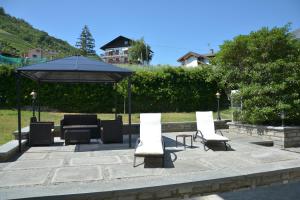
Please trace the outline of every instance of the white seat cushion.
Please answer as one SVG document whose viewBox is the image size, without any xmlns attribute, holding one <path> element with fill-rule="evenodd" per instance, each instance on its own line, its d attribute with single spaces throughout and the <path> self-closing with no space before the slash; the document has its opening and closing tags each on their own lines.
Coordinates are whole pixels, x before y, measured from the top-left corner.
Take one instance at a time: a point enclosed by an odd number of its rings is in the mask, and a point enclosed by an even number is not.
<svg viewBox="0 0 300 200">
<path fill-rule="evenodd" d="M 215 131 L 214 123 L 213 119 L 213 115 L 212 111 L 207 111 L 209 112 L 196 112 L 197 128 L 198 131 L 201 131 L 202 134 L 204 139 L 207 141 L 229 141 L 229 139 L 223 136 L 216 134 Z M 201 134 L 198 135 L 201 137 Z"/>
<path fill-rule="evenodd" d="M 212 135 L 207 135 L 204 139 L 207 141 L 229 141 L 229 139 L 221 135 L 215 134 L 210 134 Z"/>
<path fill-rule="evenodd" d="M 140 142 L 137 147 L 135 151 L 135 155 L 163 155 L 164 151 L 162 143 L 161 124 L 161 114 L 159 113 L 149 113 L 145 114 L 140 114 Z"/>
<path fill-rule="evenodd" d="M 162 146 L 162 141 L 152 141 L 151 143 L 147 142 L 146 143 L 140 142 L 135 151 L 135 155 L 163 155 L 164 153 L 163 144 Z"/>
</svg>

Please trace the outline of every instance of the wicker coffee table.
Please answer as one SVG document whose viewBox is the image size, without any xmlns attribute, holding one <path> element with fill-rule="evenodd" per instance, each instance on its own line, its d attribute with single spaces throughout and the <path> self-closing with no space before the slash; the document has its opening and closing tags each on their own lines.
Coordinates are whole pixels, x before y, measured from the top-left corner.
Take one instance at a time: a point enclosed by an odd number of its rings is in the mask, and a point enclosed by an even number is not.
<svg viewBox="0 0 300 200">
<path fill-rule="evenodd" d="M 91 134 L 89 129 L 67 129 L 65 132 L 65 144 L 67 145 L 71 143 L 76 143 L 74 144 L 81 143 L 90 143 Z"/>
</svg>

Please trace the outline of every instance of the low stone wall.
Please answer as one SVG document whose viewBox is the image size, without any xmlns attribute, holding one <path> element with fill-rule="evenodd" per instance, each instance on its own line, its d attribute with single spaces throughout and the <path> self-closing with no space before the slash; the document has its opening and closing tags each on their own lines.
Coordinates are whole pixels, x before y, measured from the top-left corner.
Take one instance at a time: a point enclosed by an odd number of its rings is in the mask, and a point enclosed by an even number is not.
<svg viewBox="0 0 300 200">
<path fill-rule="evenodd" d="M 16 155 L 18 154 L 19 146 L 18 140 L 12 140 L 8 142 L 7 143 L 0 146 L 0 162 L 4 162 L 11 159 L 12 158 Z M 22 139 L 21 144 L 22 149 L 25 149 L 26 143 L 27 145 L 27 140 L 23 140 Z"/>
<path fill-rule="evenodd" d="M 143 200 L 162 199 L 169 200 L 199 198 L 199 196 L 224 192 L 251 189 L 262 186 L 268 186 L 276 184 L 285 184 L 294 181 L 300 181 L 300 167 L 294 167 L 296 168 L 283 169 L 265 172 L 255 173 L 250 173 L 233 176 L 228 175 L 224 177 L 215 176 L 214 179 L 195 181 L 187 181 L 186 183 L 162 184 L 158 186 L 144 187 L 141 185 L 137 188 L 131 188 L 129 185 L 127 189 L 98 192 L 91 192 L 57 195 L 49 196 L 51 189 L 47 189 L 47 196 L 39 196 L 36 198 L 51 200 L 61 199 L 76 200 L 80 199 L 103 200 Z M 60 188 L 57 186 L 56 190 Z M 38 195 L 41 195 L 39 191 Z"/>
<path fill-rule="evenodd" d="M 195 182 L 179 184 L 164 186 L 140 189 L 136 190 L 118 191 L 103 193 L 97 195 L 96 199 L 106 199 L 117 200 L 121 199 L 140 200 L 163 199 L 175 200 L 176 199 L 186 199 L 199 196 L 223 192 L 236 191 L 242 189 L 252 189 L 261 186 L 266 186 L 274 184 L 284 184 L 293 181 L 298 181 L 300 178 L 300 172 L 298 167 L 297 169 L 293 169 L 270 172 L 256 174 L 252 174 L 227 178 L 211 180 Z"/>
<path fill-rule="evenodd" d="M 228 124 L 230 132 L 238 134 L 246 134 L 252 136 L 260 137 L 265 140 L 272 140 L 274 144 L 275 147 L 283 148 L 294 147 L 299 147 L 300 145 L 300 126 L 280 127 L 269 126 L 255 125 L 244 124 L 232 123 L 230 122 L 226 124 Z"/>
<path fill-rule="evenodd" d="M 162 131 L 163 133 L 170 132 L 189 132 L 196 131 L 197 127 L 196 122 L 165 122 L 167 123 L 162 123 Z M 230 120 L 217 120 L 215 121 L 214 121 L 216 130 L 217 129 L 228 129 L 227 121 L 228 122 L 230 122 Z M 139 129 L 139 124 L 135 124 L 137 123 L 133 124 L 132 123 L 131 132 L 133 134 L 139 134 L 140 130 Z M 129 128 L 128 124 L 124 124 L 123 129 L 123 134 L 128 134 L 129 132 Z"/>
</svg>

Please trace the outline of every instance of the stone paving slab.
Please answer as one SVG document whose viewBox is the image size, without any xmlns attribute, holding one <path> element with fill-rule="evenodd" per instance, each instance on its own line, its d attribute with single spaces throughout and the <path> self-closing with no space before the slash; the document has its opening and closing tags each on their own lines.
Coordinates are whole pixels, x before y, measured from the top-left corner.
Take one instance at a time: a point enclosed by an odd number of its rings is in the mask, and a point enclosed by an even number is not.
<svg viewBox="0 0 300 200">
<path fill-rule="evenodd" d="M 128 149 L 128 144 L 102 144 L 96 143 L 94 144 L 82 144 L 78 146 L 80 147 L 76 150 L 83 152 L 84 151 L 91 151 L 108 150 L 113 150 Z"/>
<path fill-rule="evenodd" d="M 53 178 L 51 182 L 53 183 L 57 183 L 61 182 L 65 183 L 77 181 L 77 182 L 94 181 L 103 179 L 103 177 L 101 167 L 95 166 L 87 166 L 83 167 L 65 167 L 56 169 Z"/>
<path fill-rule="evenodd" d="M 54 152 L 49 152 L 49 159 L 57 159 L 74 158 L 80 158 L 89 157 L 93 154 L 90 152 L 71 152 L 53 151 Z"/>
<path fill-rule="evenodd" d="M 128 146 L 127 149 L 117 150 L 105 150 L 93 151 L 91 152 L 91 156 L 96 156 L 94 157 L 103 156 L 108 156 L 123 155 L 133 155 L 134 151 L 133 149 L 128 149 Z"/>
<path fill-rule="evenodd" d="M 37 152 L 48 152 L 62 150 L 63 147 L 53 146 L 36 146 L 38 147 L 29 148 L 26 152 L 30 153 Z"/>
<path fill-rule="evenodd" d="M 261 163 L 270 163 L 274 162 L 285 161 L 290 160 L 297 159 L 295 156 L 291 155 L 286 155 L 283 151 L 282 153 L 266 152 L 253 152 L 249 153 L 244 153 L 245 157 L 250 160 L 251 158 L 252 162 Z"/>
<path fill-rule="evenodd" d="M 5 163 L 0 163 L 0 170 L 1 170 L 6 167 L 9 163 L 7 162 Z"/>
<path fill-rule="evenodd" d="M 0 172 L 0 187 L 24 186 L 35 185 L 43 184 L 47 179 L 50 172 L 50 169 L 32 169 L 30 170 L 8 171 L 6 171 Z"/>
<path fill-rule="evenodd" d="M 33 153 L 27 153 L 22 155 L 17 159 L 20 160 L 36 160 L 45 159 L 48 154 L 49 153 L 42 153 L 37 152 Z"/>
<path fill-rule="evenodd" d="M 63 159 L 57 159 L 53 160 L 26 160 L 14 162 L 11 163 L 4 168 L 2 169 L 5 170 L 19 170 L 24 169 L 24 170 L 28 169 L 32 169 L 43 168 L 41 169 L 50 168 L 59 167 L 63 165 Z"/>
<path fill-rule="evenodd" d="M 201 159 L 196 160 L 190 161 L 180 160 L 176 161 L 176 163 L 173 167 L 167 168 L 165 168 L 165 174 L 171 175 L 178 174 L 184 174 L 188 172 L 190 173 L 206 171 L 216 169 L 214 166 L 209 163 L 206 162 Z"/>
<path fill-rule="evenodd" d="M 164 169 L 160 168 L 150 168 L 136 167 L 134 169 L 132 164 L 123 164 L 121 165 L 111 165 L 106 167 L 106 169 L 109 173 L 109 179 L 131 178 L 138 177 L 143 177 L 148 176 L 146 177 L 153 176 L 159 176 L 163 174 L 164 173 Z"/>
<path fill-rule="evenodd" d="M 300 148 L 298 147 L 295 147 L 291 148 L 287 148 L 284 150 L 291 152 L 297 153 L 300 154 Z"/>
<path fill-rule="evenodd" d="M 112 164 L 117 164 L 121 163 L 121 159 L 117 156 L 99 156 L 97 157 L 91 157 L 73 158 L 71 159 L 70 163 L 72 166 L 85 165 L 95 165 Z"/>
</svg>

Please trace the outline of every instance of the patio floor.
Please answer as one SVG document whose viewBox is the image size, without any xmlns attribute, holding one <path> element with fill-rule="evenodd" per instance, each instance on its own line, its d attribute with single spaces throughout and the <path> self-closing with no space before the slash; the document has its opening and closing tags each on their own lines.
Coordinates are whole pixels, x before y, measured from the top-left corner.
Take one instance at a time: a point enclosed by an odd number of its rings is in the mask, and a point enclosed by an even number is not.
<svg viewBox="0 0 300 200">
<path fill-rule="evenodd" d="M 300 167 L 300 159 L 299 148 L 293 148 L 285 150 L 254 144 L 261 141 L 260 139 L 253 137 L 232 134 L 225 131 L 224 135 L 231 139 L 229 143 L 231 147 L 231 151 L 225 151 L 223 144 L 212 146 L 210 150 L 204 151 L 203 146 L 199 139 L 193 143 L 193 148 L 187 147 L 185 150 L 182 146 L 182 140 L 180 137 L 178 147 L 176 148 L 175 138 L 179 133 L 169 133 L 163 134 L 166 142 L 166 164 L 165 168 L 155 167 L 160 163 L 151 162 L 151 166 L 147 165 L 142 158 L 137 158 L 137 167 L 133 168 L 133 155 L 134 149 L 129 149 L 127 144 L 99 144 L 96 140 L 90 144 L 72 145 L 64 146 L 62 142 L 57 139 L 55 146 L 37 147 L 31 147 L 19 157 L 10 162 L 0 163 L 0 199 L 25 198 L 45 196 L 64 195 L 70 195 L 137 189 L 155 186 L 166 185 L 205 180 L 210 180 L 222 178 L 238 176 L 244 174 L 258 173 Z M 187 138 L 187 144 L 191 143 Z M 184 134 L 193 134 L 187 132 Z"/>
</svg>

